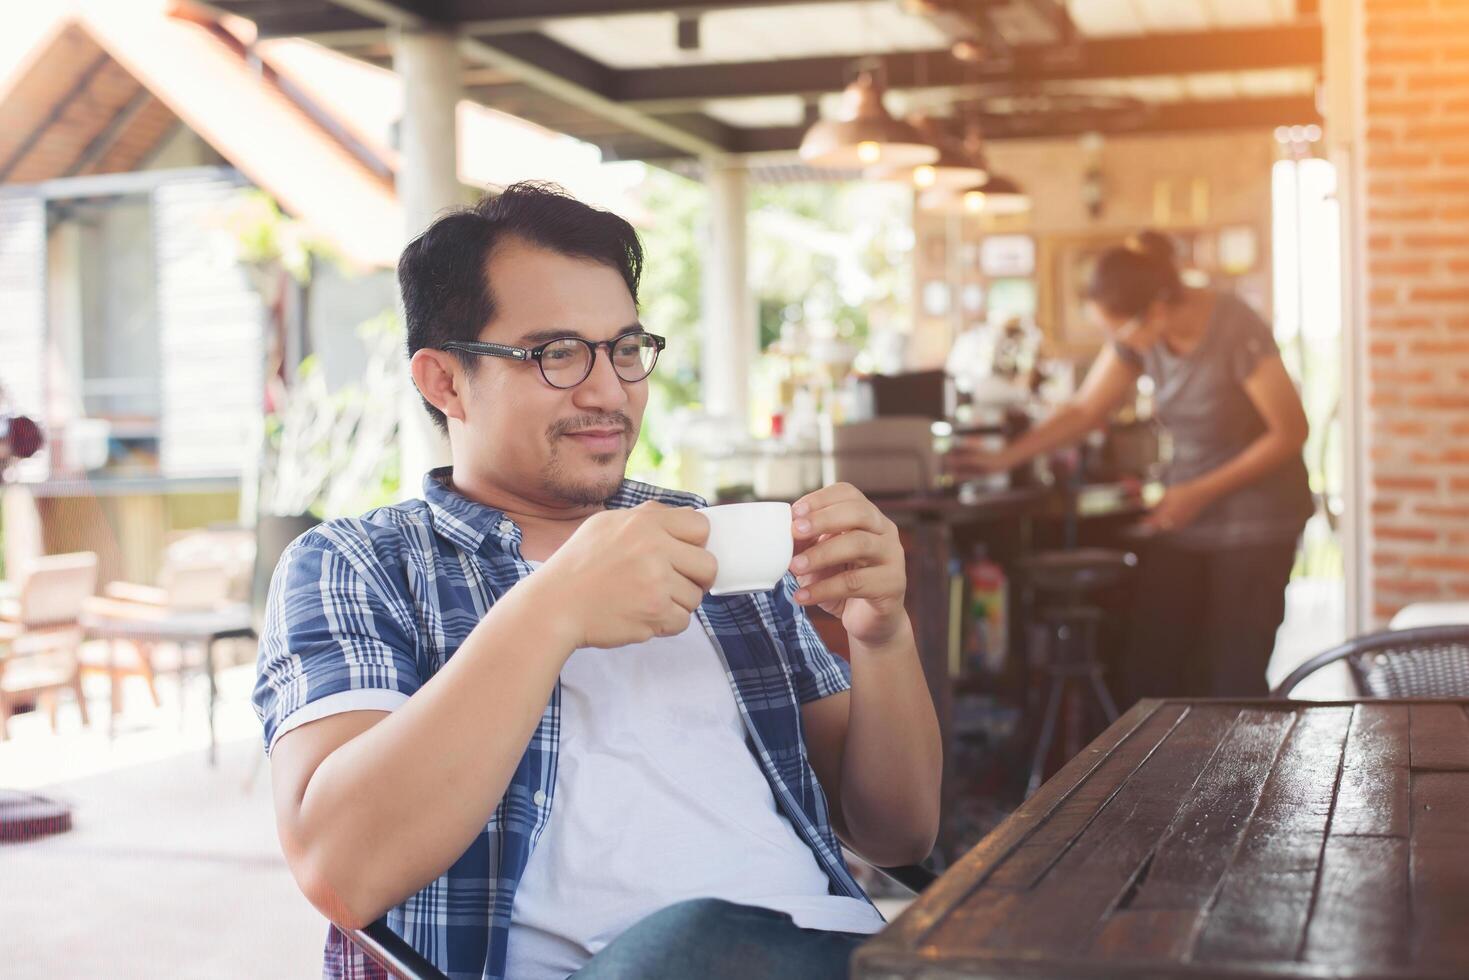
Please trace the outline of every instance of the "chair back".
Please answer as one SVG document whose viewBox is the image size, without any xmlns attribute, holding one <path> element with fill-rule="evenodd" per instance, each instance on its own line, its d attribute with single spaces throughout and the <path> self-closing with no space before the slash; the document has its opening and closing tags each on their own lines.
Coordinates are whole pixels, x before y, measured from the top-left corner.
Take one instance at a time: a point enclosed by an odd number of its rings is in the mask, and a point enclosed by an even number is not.
<svg viewBox="0 0 1469 980">
<path fill-rule="evenodd" d="M 320 523 L 319 519 L 309 514 L 295 515 L 282 515 L 262 514 L 257 517 L 251 595 L 252 616 L 256 632 L 262 631 L 269 589 L 276 566 L 284 552 L 294 540 Z"/>
<path fill-rule="evenodd" d="M 19 590 L 19 621 L 27 629 L 76 623 L 82 613 L 86 600 L 95 594 L 98 576 L 98 557 L 93 551 L 39 557 L 30 564 Z"/>
<path fill-rule="evenodd" d="M 1291 690 L 1305 678 L 1327 664 L 1346 660 L 1359 694 L 1371 698 L 1469 698 L 1469 624 L 1455 624 L 1403 630 L 1389 630 L 1358 637 L 1313 658 L 1296 669 L 1271 692 L 1276 697 L 1288 697 Z"/>
</svg>

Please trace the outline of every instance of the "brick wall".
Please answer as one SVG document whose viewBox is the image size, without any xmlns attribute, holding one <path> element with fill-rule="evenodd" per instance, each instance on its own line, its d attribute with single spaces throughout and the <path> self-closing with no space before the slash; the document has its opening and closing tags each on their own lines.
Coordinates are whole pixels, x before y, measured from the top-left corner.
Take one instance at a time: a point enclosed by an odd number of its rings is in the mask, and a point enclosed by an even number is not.
<svg viewBox="0 0 1469 980">
<path fill-rule="evenodd" d="M 1370 497 L 1368 539 L 1373 617 L 1381 623 L 1408 602 L 1469 598 L 1469 0 L 1361 0 L 1365 35 L 1365 113 L 1362 145 L 1365 223 L 1368 481 Z"/>
</svg>

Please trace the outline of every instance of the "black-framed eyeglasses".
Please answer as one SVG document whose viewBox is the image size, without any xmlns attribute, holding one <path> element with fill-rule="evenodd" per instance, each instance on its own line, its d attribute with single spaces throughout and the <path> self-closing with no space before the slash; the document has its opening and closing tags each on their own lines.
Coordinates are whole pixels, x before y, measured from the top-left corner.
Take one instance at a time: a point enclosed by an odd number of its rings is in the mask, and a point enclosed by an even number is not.
<svg viewBox="0 0 1469 980">
<path fill-rule="evenodd" d="M 596 342 L 571 337 L 555 339 L 532 348 L 524 348 L 488 342 L 448 342 L 440 346 L 442 350 L 505 358 L 520 361 L 536 360 L 547 383 L 559 389 L 568 389 L 577 386 L 589 376 L 594 366 L 597 348 L 605 348 L 617 376 L 627 384 L 642 381 L 652 372 L 660 352 L 666 348 L 666 338 L 643 331 L 624 334 L 608 341 Z"/>
</svg>

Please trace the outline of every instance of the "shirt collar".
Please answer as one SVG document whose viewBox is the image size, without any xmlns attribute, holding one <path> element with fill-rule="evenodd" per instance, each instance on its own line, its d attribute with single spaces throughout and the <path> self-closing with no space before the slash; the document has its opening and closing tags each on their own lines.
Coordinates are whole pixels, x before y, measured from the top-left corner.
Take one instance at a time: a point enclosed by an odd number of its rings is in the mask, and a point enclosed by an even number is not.
<svg viewBox="0 0 1469 980">
<path fill-rule="evenodd" d="M 443 466 L 430 470 L 423 478 L 423 493 L 438 533 L 465 551 L 477 553 L 489 539 L 505 552 L 514 554 L 520 546 L 521 529 L 501 510 L 465 497 L 449 485 L 453 466 Z M 626 479 L 606 502 L 608 509 L 625 509 L 653 499 L 674 506 L 704 506 L 704 501 L 695 495 L 668 490 Z"/>
</svg>

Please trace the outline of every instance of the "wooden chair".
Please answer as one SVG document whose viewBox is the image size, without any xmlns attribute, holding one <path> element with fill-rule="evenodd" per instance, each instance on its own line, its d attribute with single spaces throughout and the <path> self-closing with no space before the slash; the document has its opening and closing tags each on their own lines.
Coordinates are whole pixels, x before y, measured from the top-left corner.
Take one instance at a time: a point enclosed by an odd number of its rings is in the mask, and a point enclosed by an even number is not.
<svg viewBox="0 0 1469 980">
<path fill-rule="evenodd" d="M 89 723 L 81 681 L 79 650 L 84 635 L 78 621 L 87 599 L 95 593 L 99 562 L 95 553 L 82 552 L 40 557 L 29 565 L 16 591 L 16 598 L 0 602 L 0 739 L 8 738 L 8 721 L 17 706 L 37 698 L 48 705 L 53 731 L 57 729 L 57 691 L 69 688 L 75 695 L 84 726 Z"/>
<path fill-rule="evenodd" d="M 101 594 L 87 601 L 86 611 L 90 616 L 117 619 L 154 620 L 174 613 L 210 610 L 245 599 L 255 544 L 250 530 L 192 530 L 178 535 L 166 548 L 157 586 L 113 580 L 102 587 Z M 175 644 L 109 640 L 112 649 L 84 648 L 81 658 L 84 672 L 109 674 L 112 693 L 111 711 L 114 716 L 121 712 L 122 679 L 128 676 L 142 677 L 155 708 L 161 704 L 155 681 L 158 673 L 178 673 L 182 687 L 186 653 Z"/>
</svg>

